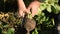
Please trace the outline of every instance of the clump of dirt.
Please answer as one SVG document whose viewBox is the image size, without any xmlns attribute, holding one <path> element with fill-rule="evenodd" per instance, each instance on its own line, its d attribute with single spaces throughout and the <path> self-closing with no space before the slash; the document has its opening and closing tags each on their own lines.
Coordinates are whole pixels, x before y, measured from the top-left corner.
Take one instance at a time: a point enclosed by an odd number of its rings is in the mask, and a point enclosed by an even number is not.
<svg viewBox="0 0 60 34">
<path fill-rule="evenodd" d="M 23 24 L 23 27 L 27 30 L 27 34 L 31 33 L 29 32 L 31 31 L 35 28 L 36 24 L 35 20 L 33 19 L 26 18 Z"/>
</svg>

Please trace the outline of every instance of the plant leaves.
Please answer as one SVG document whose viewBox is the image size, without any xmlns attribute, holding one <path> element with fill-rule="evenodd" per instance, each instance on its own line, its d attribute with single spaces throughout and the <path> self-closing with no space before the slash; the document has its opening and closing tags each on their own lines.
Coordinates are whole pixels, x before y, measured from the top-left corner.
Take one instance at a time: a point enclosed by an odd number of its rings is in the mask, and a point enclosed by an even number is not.
<svg viewBox="0 0 60 34">
<path fill-rule="evenodd" d="M 50 14 L 52 10 L 51 9 L 51 5 L 49 5 L 47 6 L 47 10 Z"/>
<path fill-rule="evenodd" d="M 42 10 L 44 10 L 46 8 L 46 4 L 45 3 L 41 3 L 40 8 Z"/>
<path fill-rule="evenodd" d="M 13 28 L 9 28 L 7 32 L 7 34 L 14 34 L 15 29 Z"/>
</svg>

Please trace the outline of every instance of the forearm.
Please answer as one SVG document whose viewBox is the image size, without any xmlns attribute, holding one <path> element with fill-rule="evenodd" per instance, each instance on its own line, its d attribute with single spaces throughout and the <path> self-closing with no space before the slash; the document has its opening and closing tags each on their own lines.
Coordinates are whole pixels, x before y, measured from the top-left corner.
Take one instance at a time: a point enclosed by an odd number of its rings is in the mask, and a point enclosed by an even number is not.
<svg viewBox="0 0 60 34">
<path fill-rule="evenodd" d="M 21 9 L 26 9 L 25 5 L 23 1 L 24 0 L 18 0 L 19 11 Z"/>
<path fill-rule="evenodd" d="M 18 0 L 18 6 L 20 11 L 21 9 L 24 10 L 26 9 L 26 7 L 23 0 Z M 39 1 L 37 0 L 32 0 L 35 1 Z M 30 0 L 28 0 L 28 1 L 29 1 Z"/>
</svg>

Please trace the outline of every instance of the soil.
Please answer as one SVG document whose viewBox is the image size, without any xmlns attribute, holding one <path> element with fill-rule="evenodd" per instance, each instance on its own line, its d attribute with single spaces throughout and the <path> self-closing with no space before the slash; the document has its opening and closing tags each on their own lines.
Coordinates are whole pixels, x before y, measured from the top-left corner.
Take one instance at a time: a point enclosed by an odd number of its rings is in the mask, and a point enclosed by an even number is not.
<svg viewBox="0 0 60 34">
<path fill-rule="evenodd" d="M 30 31 L 34 30 L 34 29 L 36 25 L 36 23 L 34 19 L 31 19 L 27 18 L 23 20 L 25 21 L 22 23 L 22 27 L 19 26 L 17 32 L 14 34 L 24 34 L 28 33 L 28 30 L 30 34 Z"/>
</svg>

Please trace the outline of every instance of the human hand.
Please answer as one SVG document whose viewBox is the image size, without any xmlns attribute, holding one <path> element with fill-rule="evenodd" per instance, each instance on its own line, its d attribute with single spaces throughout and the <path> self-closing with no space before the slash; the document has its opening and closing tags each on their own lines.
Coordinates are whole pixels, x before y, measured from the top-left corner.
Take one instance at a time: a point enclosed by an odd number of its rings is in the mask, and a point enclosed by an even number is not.
<svg viewBox="0 0 60 34">
<path fill-rule="evenodd" d="M 41 2 L 35 1 L 34 1 L 31 3 L 30 4 L 26 10 L 26 7 L 23 1 L 24 0 L 19 1 L 21 0 L 18 0 L 19 8 L 19 15 L 23 17 L 24 17 L 25 13 L 29 13 L 28 14 L 30 13 L 30 9 L 32 9 L 32 16 L 33 18 L 36 13 L 39 7 L 40 3 Z"/>
<path fill-rule="evenodd" d="M 19 11 L 19 15 L 23 17 L 24 17 L 25 13 L 29 13 L 26 8 L 25 4 L 24 4 L 23 0 L 18 0 Z"/>
<path fill-rule="evenodd" d="M 34 1 L 31 3 L 30 4 L 28 7 L 28 11 L 29 13 L 31 8 L 32 13 L 32 17 L 34 17 L 37 12 L 40 5 L 40 2 L 38 1 Z"/>
</svg>

